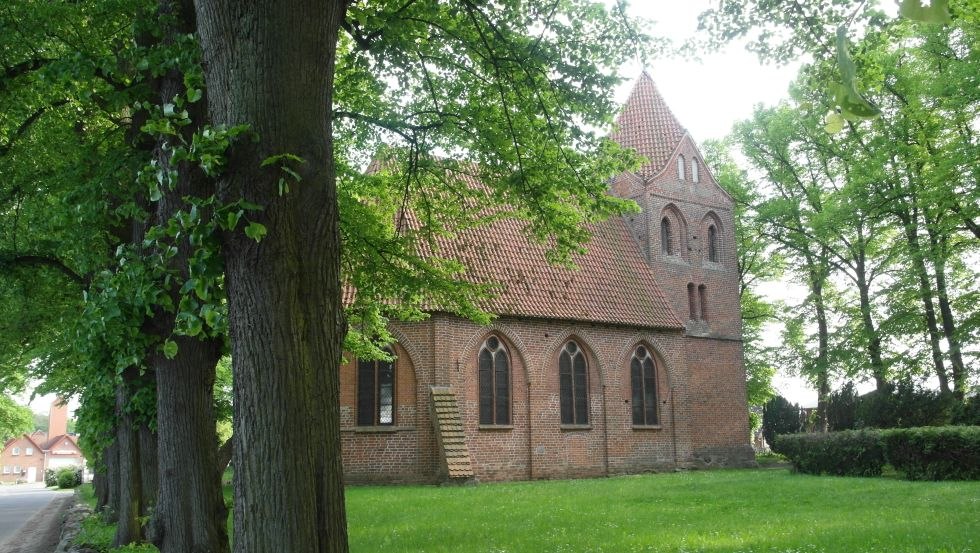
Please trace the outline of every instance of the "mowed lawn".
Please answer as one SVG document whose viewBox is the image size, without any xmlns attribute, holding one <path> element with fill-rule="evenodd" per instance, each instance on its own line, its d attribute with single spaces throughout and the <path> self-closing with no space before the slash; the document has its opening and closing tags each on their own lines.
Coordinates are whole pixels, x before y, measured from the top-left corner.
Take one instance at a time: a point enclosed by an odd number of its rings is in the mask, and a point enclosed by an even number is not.
<svg viewBox="0 0 980 553">
<path fill-rule="evenodd" d="M 349 533 L 352 553 L 399 552 L 611 552 L 770 552 L 803 553 L 832 552 L 943 553 L 980 552 L 980 482 L 912 482 L 888 478 L 845 478 L 798 475 L 783 469 L 686 472 L 585 480 L 521 482 L 459 487 L 405 486 L 349 487 L 347 491 Z"/>
</svg>

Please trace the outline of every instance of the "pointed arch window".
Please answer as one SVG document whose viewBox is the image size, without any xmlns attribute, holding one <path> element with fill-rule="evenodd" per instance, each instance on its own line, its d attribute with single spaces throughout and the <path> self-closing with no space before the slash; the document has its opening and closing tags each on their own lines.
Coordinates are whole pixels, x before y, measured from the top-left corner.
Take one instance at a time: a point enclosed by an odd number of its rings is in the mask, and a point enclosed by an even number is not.
<svg viewBox="0 0 980 553">
<path fill-rule="evenodd" d="M 357 426 L 386 426 L 394 424 L 395 406 L 395 365 L 393 361 L 377 360 L 358 360 L 357 389 Z M 393 357 L 394 353 L 387 348 L 384 352 Z"/>
<path fill-rule="evenodd" d="M 571 340 L 565 344 L 559 356 L 560 402 L 561 424 L 572 425 L 585 425 L 589 423 L 588 412 L 588 383 L 587 364 L 585 355 L 581 348 L 575 341 Z"/>
<path fill-rule="evenodd" d="M 673 239 L 673 235 L 670 218 L 664 217 L 661 222 L 661 244 L 663 253 L 667 255 L 674 255 Z"/>
<path fill-rule="evenodd" d="M 507 351 L 500 339 L 495 336 L 490 336 L 483 344 L 479 353 L 479 397 L 480 425 L 510 425 L 510 361 Z"/>
<path fill-rule="evenodd" d="M 708 322 L 708 309 L 707 298 L 706 285 L 702 284 L 698 288 L 698 292 L 700 303 L 700 310 L 701 308 L 700 316 L 701 320 Z"/>
<path fill-rule="evenodd" d="M 685 160 L 683 155 L 679 155 L 677 159 L 677 169 L 678 179 L 682 181 L 685 180 Z"/>
<path fill-rule="evenodd" d="M 691 178 L 692 182 L 697 183 L 699 182 L 699 163 L 696 158 L 692 158 L 691 163 Z"/>
<path fill-rule="evenodd" d="M 641 344 L 635 350 L 630 363 L 630 372 L 632 395 L 633 424 L 638 426 L 657 425 L 658 423 L 656 377 L 655 365 L 654 360 L 649 350 Z"/>
<path fill-rule="evenodd" d="M 718 253 L 718 233 L 715 225 L 708 225 L 708 260 L 717 263 L 719 258 Z"/>
</svg>

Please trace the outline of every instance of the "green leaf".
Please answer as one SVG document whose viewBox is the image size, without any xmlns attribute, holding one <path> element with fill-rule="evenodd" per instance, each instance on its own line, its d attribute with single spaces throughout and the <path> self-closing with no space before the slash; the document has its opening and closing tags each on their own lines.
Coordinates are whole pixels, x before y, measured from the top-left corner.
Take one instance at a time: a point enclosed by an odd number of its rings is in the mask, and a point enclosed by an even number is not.
<svg viewBox="0 0 980 553">
<path fill-rule="evenodd" d="M 245 234 L 257 242 L 260 242 L 267 232 L 267 230 L 265 226 L 259 223 L 251 222 L 246 226 L 245 230 Z"/>
<path fill-rule="evenodd" d="M 193 103 L 197 102 L 201 99 L 203 95 L 203 91 L 200 89 L 193 88 L 187 91 L 187 96 L 188 102 Z"/>
<path fill-rule="evenodd" d="M 843 130 L 845 119 L 841 114 L 835 111 L 830 111 L 825 118 L 825 125 L 824 130 L 829 134 L 836 134 Z"/>
<path fill-rule="evenodd" d="M 171 359 L 175 358 L 178 352 L 178 348 L 177 344 L 173 341 L 168 339 L 164 343 L 163 348 L 163 352 L 166 358 Z"/>
<path fill-rule="evenodd" d="M 234 212 L 228 212 L 227 216 L 226 229 L 229 230 L 234 230 L 237 226 L 239 220 L 242 214 L 241 210 Z"/>
<path fill-rule="evenodd" d="M 842 82 L 835 87 L 834 94 L 836 104 L 840 107 L 842 118 L 851 121 L 874 118 L 880 115 L 880 109 L 860 94 L 856 87 L 856 67 L 848 52 L 848 43 L 845 27 L 838 27 L 836 41 L 838 66 Z"/>
<path fill-rule="evenodd" d="M 927 6 L 923 5 L 922 0 L 901 0 L 899 7 L 899 15 L 905 18 L 927 23 L 948 24 L 952 22 L 951 16 L 949 11 L 948 0 L 932 0 Z"/>
</svg>

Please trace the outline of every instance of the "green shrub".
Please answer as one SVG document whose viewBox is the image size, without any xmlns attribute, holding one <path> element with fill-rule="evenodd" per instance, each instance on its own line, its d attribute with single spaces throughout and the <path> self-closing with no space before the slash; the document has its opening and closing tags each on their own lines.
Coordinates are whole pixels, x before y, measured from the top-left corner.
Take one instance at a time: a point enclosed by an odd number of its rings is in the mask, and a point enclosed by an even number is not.
<svg viewBox="0 0 980 553">
<path fill-rule="evenodd" d="M 969 396 L 961 403 L 956 403 L 952 410 L 952 424 L 959 425 L 980 426 L 980 393 L 975 393 L 971 396 Z"/>
<path fill-rule="evenodd" d="M 49 487 L 58 486 L 57 472 L 52 469 L 46 469 L 44 477 L 45 485 Z"/>
<path fill-rule="evenodd" d="M 57 483 L 58 487 L 63 489 L 70 488 L 75 488 L 81 484 L 82 476 L 82 469 L 79 467 L 65 467 L 57 470 Z"/>
<path fill-rule="evenodd" d="M 884 450 L 879 431 L 857 430 L 828 433 L 794 434 L 777 436 L 772 450 L 788 458 L 796 471 L 815 475 L 825 474 L 841 476 L 877 476 L 881 474 L 885 459 Z"/>
<path fill-rule="evenodd" d="M 764 438 L 771 448 L 777 435 L 797 433 L 803 431 L 803 423 L 801 411 L 799 405 L 791 403 L 781 396 L 777 395 L 770 399 L 763 407 L 762 425 Z"/>
<path fill-rule="evenodd" d="M 926 426 L 942 426 L 950 424 L 951 412 L 957 402 L 952 396 L 936 390 L 925 389 L 908 380 L 893 384 L 889 384 L 882 390 L 876 390 L 858 398 L 855 407 L 855 427 L 886 428 L 908 428 Z"/>
<path fill-rule="evenodd" d="M 889 463 L 904 474 L 910 480 L 980 480 L 980 426 L 946 426 L 887 430 L 882 433 L 887 458 Z"/>
</svg>

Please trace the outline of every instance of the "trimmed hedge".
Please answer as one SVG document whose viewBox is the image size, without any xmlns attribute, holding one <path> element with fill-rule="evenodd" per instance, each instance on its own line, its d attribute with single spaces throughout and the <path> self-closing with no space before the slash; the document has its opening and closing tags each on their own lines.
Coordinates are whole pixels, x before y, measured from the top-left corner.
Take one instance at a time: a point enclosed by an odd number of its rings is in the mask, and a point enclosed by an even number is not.
<svg viewBox="0 0 980 553">
<path fill-rule="evenodd" d="M 797 472 L 845 476 L 879 476 L 886 461 L 911 480 L 980 480 L 980 426 L 948 426 L 882 430 L 864 430 L 821 433 L 780 435 L 776 439 L 772 450 L 787 457 Z"/>
<path fill-rule="evenodd" d="M 788 458 L 796 471 L 817 475 L 824 474 L 840 476 L 879 476 L 886 461 L 880 432 L 873 430 L 854 430 L 838 432 L 778 435 L 772 449 Z"/>
<path fill-rule="evenodd" d="M 888 461 L 896 470 L 902 471 L 909 480 L 980 480 L 980 426 L 969 426 L 965 427 L 949 426 L 947 427 L 927 427 L 907 429 L 894 429 L 881 432 Z"/>
</svg>

